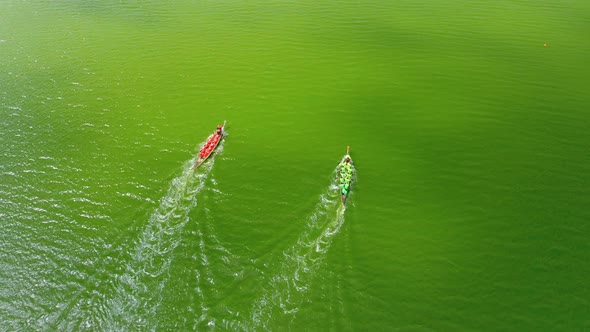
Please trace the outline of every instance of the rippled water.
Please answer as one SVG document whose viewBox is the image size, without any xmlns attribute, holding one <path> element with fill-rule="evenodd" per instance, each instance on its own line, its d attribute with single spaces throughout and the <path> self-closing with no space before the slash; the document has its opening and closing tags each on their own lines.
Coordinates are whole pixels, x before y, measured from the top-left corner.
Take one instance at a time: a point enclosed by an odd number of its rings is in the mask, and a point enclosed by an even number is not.
<svg viewBox="0 0 590 332">
<path fill-rule="evenodd" d="M 590 272 L 587 243 L 590 159 L 587 152 L 589 116 L 588 1 L 415 2 L 212 1 L 144 2 L 2 1 L 0 5 L 0 212 L 0 237 L 0 330 L 68 331 L 257 330 L 415 331 L 506 330 L 590 330 L 586 277 Z M 332 172 L 349 144 L 358 175 L 345 209 L 340 207 Z M 190 169 L 200 145 L 222 120 L 228 120 L 228 134 L 215 157 L 193 173 Z"/>
</svg>

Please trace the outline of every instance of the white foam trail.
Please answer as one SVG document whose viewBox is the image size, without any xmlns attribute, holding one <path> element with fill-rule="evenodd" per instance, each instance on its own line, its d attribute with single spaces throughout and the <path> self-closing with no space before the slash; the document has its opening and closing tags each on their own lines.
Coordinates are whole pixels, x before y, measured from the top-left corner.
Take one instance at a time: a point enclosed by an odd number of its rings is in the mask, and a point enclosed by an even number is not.
<svg viewBox="0 0 590 332">
<path fill-rule="evenodd" d="M 278 273 L 270 279 L 269 284 L 265 287 L 262 296 L 254 302 L 249 323 L 244 328 L 248 330 L 272 330 L 279 326 L 284 327 L 285 318 L 293 320 L 302 305 L 307 299 L 307 294 L 314 279 L 315 274 L 322 265 L 335 235 L 337 235 L 344 223 L 344 213 L 347 207 L 342 205 L 338 190 L 338 186 L 335 180 L 319 198 L 319 202 L 312 214 L 308 219 L 306 227 L 295 244 L 283 252 L 284 260 Z M 334 170 L 334 179 L 336 171 Z"/>
<path fill-rule="evenodd" d="M 209 299 L 206 295 L 218 296 L 219 288 L 216 284 L 216 278 L 221 274 L 225 273 L 225 278 L 230 277 L 235 277 L 240 274 L 235 271 L 234 267 L 238 265 L 238 257 L 221 244 L 220 240 L 216 236 L 214 218 L 208 208 L 204 209 L 206 220 L 210 222 L 199 223 L 197 226 L 198 240 L 200 251 L 195 270 L 196 272 L 195 278 L 197 283 L 197 291 L 201 300 L 201 314 L 194 317 L 193 326 L 194 330 L 200 330 L 206 327 L 210 329 L 214 328 L 217 324 L 217 318 L 210 312 L 210 308 L 204 305 Z M 220 193 L 216 188 L 207 188 L 213 192 Z M 216 265 L 214 274 L 211 267 L 212 263 Z M 203 289 L 207 289 L 207 295 L 203 293 Z M 225 269 L 220 269 L 220 266 L 225 266 Z M 216 184 L 213 178 L 212 182 Z M 212 254 L 210 257 L 208 253 Z"/>
<path fill-rule="evenodd" d="M 156 315 L 159 306 L 162 301 L 162 293 L 169 278 L 169 269 L 174 257 L 173 252 L 180 242 L 180 233 L 189 221 L 189 212 L 198 205 L 197 195 L 204 187 L 213 165 L 215 156 L 211 158 L 193 173 L 194 159 L 186 162 L 183 166 L 182 174 L 173 180 L 165 196 L 161 199 L 160 204 L 151 216 L 145 228 L 139 238 L 123 273 L 115 281 L 113 298 L 107 301 L 110 309 L 105 320 L 105 330 L 115 331 L 134 330 L 157 330 L 158 326 Z M 203 292 L 197 292 L 202 311 L 206 312 L 209 308 L 204 307 Z M 215 155 L 221 153 L 223 149 L 223 140 L 218 147 Z M 202 233 L 199 237 L 202 243 Z"/>
</svg>

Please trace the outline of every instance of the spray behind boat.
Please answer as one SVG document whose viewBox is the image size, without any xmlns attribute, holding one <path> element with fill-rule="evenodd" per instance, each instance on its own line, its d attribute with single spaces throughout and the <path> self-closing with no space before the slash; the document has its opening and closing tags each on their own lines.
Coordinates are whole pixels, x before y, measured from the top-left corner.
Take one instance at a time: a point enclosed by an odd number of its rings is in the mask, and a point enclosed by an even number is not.
<svg viewBox="0 0 590 332">
<path fill-rule="evenodd" d="M 294 244 L 287 247 L 280 256 L 281 261 L 277 272 L 266 279 L 260 295 L 254 302 L 249 316 L 250 322 L 241 322 L 237 320 L 236 324 L 246 324 L 240 327 L 246 330 L 254 330 L 258 329 L 271 330 L 275 327 L 280 326 L 285 327 L 285 322 L 294 320 L 297 313 L 309 299 L 309 292 L 313 282 L 317 277 L 317 273 L 325 264 L 325 259 L 334 239 L 338 235 L 345 220 L 346 205 L 341 203 L 341 195 L 339 181 L 340 164 L 346 159 L 345 155 L 339 164 L 332 170 L 330 184 L 319 197 L 315 209 L 307 219 L 305 227 Z"/>
<path fill-rule="evenodd" d="M 105 324 L 106 330 L 127 330 L 132 327 L 148 330 L 157 330 L 158 323 L 154 318 L 157 311 L 163 301 L 162 292 L 168 282 L 170 269 L 174 256 L 174 251 L 180 243 L 183 230 L 189 221 L 199 224 L 201 221 L 189 218 L 189 213 L 197 207 L 199 194 L 204 190 L 214 165 L 214 159 L 204 165 L 199 173 L 194 176 L 193 158 L 185 162 L 180 175 L 172 180 L 167 191 L 143 228 L 135 242 L 135 247 L 121 275 L 117 276 L 114 282 L 113 294 L 103 300 L 109 305 L 106 315 Z M 201 274 L 209 279 L 213 278 L 211 271 L 203 270 L 197 272 L 196 280 L 198 284 L 196 295 L 201 306 L 199 315 L 199 319 L 206 319 L 206 314 L 210 309 L 204 300 L 204 294 L 200 291 L 203 281 Z M 201 260 L 207 260 L 203 233 L 197 232 L 197 239 L 202 245 L 198 254 Z M 223 143 L 219 141 L 216 150 L 218 154 L 223 151 Z"/>
</svg>

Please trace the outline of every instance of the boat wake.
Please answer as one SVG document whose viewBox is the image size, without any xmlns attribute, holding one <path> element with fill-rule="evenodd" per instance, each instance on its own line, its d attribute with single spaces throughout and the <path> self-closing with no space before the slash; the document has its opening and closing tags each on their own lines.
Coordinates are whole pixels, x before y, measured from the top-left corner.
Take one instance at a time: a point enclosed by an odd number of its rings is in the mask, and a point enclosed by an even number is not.
<svg viewBox="0 0 590 332">
<path fill-rule="evenodd" d="M 307 295 L 317 272 L 321 267 L 334 238 L 339 232 L 345 220 L 344 215 L 347 206 L 341 204 L 338 185 L 335 179 L 324 192 L 320 195 L 318 203 L 314 211 L 308 219 L 304 230 L 294 245 L 283 252 L 284 260 L 280 266 L 279 273 L 270 278 L 262 296 L 254 302 L 251 312 L 249 330 L 263 329 L 270 330 L 280 326 L 284 327 L 285 317 L 293 321 L 302 305 L 309 300 Z M 334 170 L 332 178 L 336 178 L 336 170 Z"/>
<path fill-rule="evenodd" d="M 158 323 L 156 319 L 159 306 L 162 302 L 163 292 L 169 277 L 170 266 L 174 258 L 173 252 L 181 241 L 180 235 L 190 219 L 189 214 L 198 204 L 197 196 L 203 189 L 214 164 L 215 156 L 193 173 L 192 167 L 196 159 L 184 162 L 182 174 L 173 180 L 166 194 L 161 200 L 159 205 L 149 219 L 145 228 L 135 243 L 135 248 L 131 253 L 124 271 L 115 281 L 113 298 L 108 301 L 109 311 L 105 320 L 105 330 L 158 330 Z M 216 152 L 216 156 L 223 151 L 223 140 Z M 203 306 L 202 293 L 197 292 L 198 300 Z M 203 242 L 203 234 L 199 232 L 198 241 Z M 202 306 L 201 311 L 208 310 Z"/>
<path fill-rule="evenodd" d="M 192 330 L 196 331 L 210 329 L 214 329 L 217 324 L 219 310 L 224 310 L 225 306 L 219 303 L 219 299 L 223 298 L 227 295 L 227 290 L 221 289 L 216 283 L 219 279 L 224 280 L 233 279 L 237 277 L 241 277 L 241 271 L 236 271 L 235 267 L 239 265 L 240 258 L 227 249 L 216 236 L 215 226 L 214 222 L 215 218 L 209 209 L 205 207 L 204 212 L 205 223 L 201 223 L 196 231 L 198 233 L 197 240 L 197 245 L 200 253 L 195 263 L 194 267 L 195 279 L 196 283 L 195 292 L 198 297 L 200 304 L 200 313 L 196 313 L 193 318 Z M 215 308 L 208 307 L 205 303 L 215 303 Z"/>
</svg>

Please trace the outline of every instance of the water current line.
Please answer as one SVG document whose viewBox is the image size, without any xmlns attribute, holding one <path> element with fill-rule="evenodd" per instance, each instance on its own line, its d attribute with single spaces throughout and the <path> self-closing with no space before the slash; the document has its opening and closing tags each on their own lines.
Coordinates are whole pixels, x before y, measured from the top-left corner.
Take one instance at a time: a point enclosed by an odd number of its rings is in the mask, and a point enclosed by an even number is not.
<svg viewBox="0 0 590 332">
<path fill-rule="evenodd" d="M 303 303 L 307 300 L 307 295 L 316 273 L 323 263 L 334 237 L 338 234 L 345 220 L 344 215 L 347 206 L 341 204 L 338 182 L 333 181 L 321 195 L 314 211 L 308 219 L 305 228 L 294 245 L 283 252 L 284 260 L 281 265 L 279 272 L 270 279 L 261 297 L 255 301 L 252 308 L 248 330 L 271 330 L 279 324 L 284 324 L 284 316 L 290 316 L 293 321 L 298 311 Z M 335 179 L 337 170 L 333 172 Z"/>
</svg>

